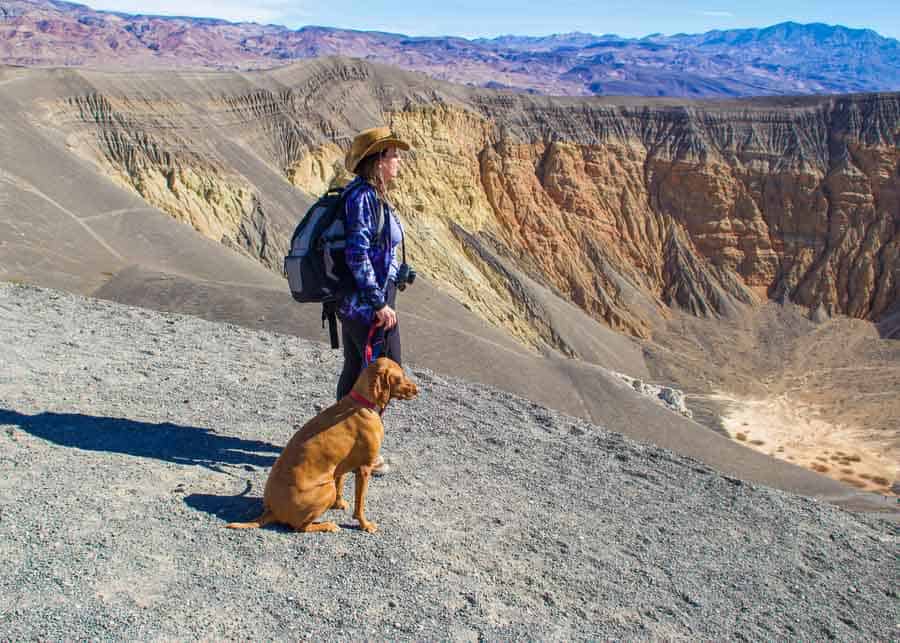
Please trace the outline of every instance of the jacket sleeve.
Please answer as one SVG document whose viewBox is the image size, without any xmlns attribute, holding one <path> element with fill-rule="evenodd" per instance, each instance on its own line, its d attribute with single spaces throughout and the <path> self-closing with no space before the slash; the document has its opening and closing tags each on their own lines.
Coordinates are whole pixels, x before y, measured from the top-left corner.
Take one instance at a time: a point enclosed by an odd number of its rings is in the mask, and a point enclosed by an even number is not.
<svg viewBox="0 0 900 643">
<path fill-rule="evenodd" d="M 369 254 L 373 236 L 372 227 L 377 215 L 377 199 L 373 190 L 361 189 L 354 191 L 345 202 L 345 225 L 346 239 L 345 258 L 353 277 L 362 302 L 371 306 L 375 311 L 385 306 L 384 292 L 378 285 L 375 272 Z"/>
</svg>

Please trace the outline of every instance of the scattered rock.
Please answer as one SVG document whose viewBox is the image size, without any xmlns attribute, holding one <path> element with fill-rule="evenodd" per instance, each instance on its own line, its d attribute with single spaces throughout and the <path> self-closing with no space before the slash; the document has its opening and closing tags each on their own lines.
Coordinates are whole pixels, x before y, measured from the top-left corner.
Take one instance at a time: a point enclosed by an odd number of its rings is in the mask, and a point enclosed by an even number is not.
<svg viewBox="0 0 900 643">
<path fill-rule="evenodd" d="M 642 380 L 625 375 L 625 374 L 613 372 L 614 375 L 627 383 L 639 394 L 653 399 L 670 410 L 690 418 L 693 414 L 686 404 L 686 397 L 683 391 L 665 386 L 644 383 Z"/>
</svg>

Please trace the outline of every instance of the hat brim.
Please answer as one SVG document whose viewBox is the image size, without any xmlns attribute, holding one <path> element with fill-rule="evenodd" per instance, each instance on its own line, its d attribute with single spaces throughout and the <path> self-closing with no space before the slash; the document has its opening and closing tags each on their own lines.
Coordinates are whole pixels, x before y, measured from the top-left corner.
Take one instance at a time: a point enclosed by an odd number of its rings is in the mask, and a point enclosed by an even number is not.
<svg viewBox="0 0 900 643">
<path fill-rule="evenodd" d="M 368 156 L 382 151 L 390 147 L 396 147 L 406 152 L 411 149 L 410 145 L 401 139 L 394 137 L 389 137 L 375 141 L 355 160 L 353 168 L 347 168 L 355 174 L 359 163 Z"/>
</svg>

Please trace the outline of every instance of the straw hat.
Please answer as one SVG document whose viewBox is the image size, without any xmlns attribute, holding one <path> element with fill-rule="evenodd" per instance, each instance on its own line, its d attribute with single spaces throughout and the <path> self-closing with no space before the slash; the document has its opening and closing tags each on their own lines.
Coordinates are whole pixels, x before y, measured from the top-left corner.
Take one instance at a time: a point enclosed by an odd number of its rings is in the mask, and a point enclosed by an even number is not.
<svg viewBox="0 0 900 643">
<path fill-rule="evenodd" d="M 381 151 L 389 147 L 396 147 L 402 150 L 410 150 L 410 145 L 392 133 L 389 127 L 384 126 L 364 130 L 355 137 L 345 160 L 345 166 L 348 171 L 355 174 L 359 162 L 367 156 Z"/>
</svg>

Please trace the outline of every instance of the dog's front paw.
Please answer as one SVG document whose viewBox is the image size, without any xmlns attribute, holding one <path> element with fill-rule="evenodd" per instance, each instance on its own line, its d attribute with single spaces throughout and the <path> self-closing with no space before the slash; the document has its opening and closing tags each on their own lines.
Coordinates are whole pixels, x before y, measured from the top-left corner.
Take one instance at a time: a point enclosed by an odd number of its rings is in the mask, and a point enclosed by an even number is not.
<svg viewBox="0 0 900 643">
<path fill-rule="evenodd" d="M 345 510 L 349 509 L 349 503 L 345 500 L 339 497 L 334 503 L 331 508 L 332 509 L 345 511 Z"/>
</svg>

